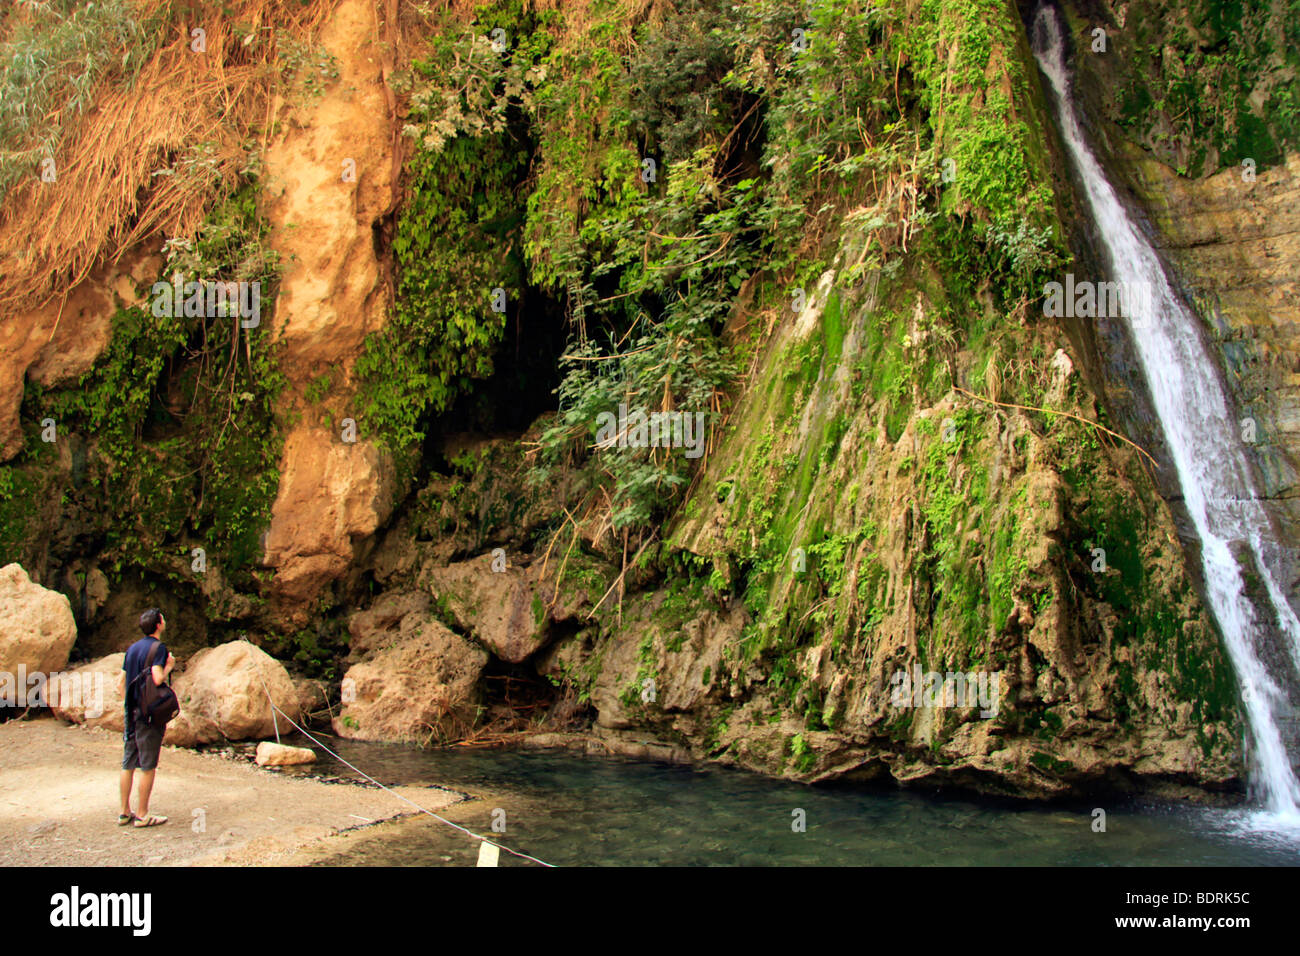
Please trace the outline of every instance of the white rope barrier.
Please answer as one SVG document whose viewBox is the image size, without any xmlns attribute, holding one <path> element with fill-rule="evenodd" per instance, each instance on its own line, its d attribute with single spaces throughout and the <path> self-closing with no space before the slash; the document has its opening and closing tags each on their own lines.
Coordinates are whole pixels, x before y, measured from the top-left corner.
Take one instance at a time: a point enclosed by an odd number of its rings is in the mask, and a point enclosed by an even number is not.
<svg viewBox="0 0 1300 956">
<path fill-rule="evenodd" d="M 546 867 L 554 868 L 554 865 L 510 848 L 490 840 L 425 808 L 380 782 L 331 750 L 277 707 L 261 674 L 260 666 L 256 669 L 273 712 L 273 721 L 276 713 L 280 714 L 294 727 L 330 755 L 372 783 L 415 808 L 447 825 L 456 829 L 481 842 L 498 848 L 517 857 L 522 858 Z M 278 743 L 278 722 L 276 722 Z M 244 638 L 247 643 L 254 646 Z"/>
</svg>

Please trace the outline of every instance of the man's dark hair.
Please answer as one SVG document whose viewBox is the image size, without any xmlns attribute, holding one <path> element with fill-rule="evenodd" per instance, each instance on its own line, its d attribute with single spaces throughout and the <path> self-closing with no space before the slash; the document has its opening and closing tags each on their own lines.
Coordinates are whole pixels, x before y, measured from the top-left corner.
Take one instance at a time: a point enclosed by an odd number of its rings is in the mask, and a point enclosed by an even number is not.
<svg viewBox="0 0 1300 956">
<path fill-rule="evenodd" d="M 162 612 L 157 608 L 151 608 L 143 612 L 139 620 L 139 625 L 141 629 L 146 636 L 153 636 L 162 618 Z"/>
</svg>

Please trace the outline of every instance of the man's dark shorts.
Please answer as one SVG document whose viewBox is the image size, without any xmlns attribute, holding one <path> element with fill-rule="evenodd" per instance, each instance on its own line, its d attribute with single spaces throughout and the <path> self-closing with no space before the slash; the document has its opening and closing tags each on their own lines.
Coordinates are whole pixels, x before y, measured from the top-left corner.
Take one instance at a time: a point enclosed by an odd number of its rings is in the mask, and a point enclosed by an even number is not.
<svg viewBox="0 0 1300 956">
<path fill-rule="evenodd" d="M 122 766 L 122 770 L 132 770 L 153 771 L 157 766 L 164 733 L 164 728 L 156 728 L 139 718 L 137 712 L 133 727 L 133 734 L 124 732 L 124 756 Z"/>
</svg>

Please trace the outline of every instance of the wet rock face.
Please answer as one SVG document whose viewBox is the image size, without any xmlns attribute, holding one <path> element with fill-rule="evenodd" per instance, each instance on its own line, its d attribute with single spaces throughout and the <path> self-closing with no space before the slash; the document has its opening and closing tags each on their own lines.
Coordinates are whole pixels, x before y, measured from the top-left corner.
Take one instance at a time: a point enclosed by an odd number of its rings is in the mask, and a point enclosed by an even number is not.
<svg viewBox="0 0 1300 956">
<path fill-rule="evenodd" d="M 1282 38 L 1293 23 L 1269 5 L 1218 6 L 1218 16 L 1206 17 L 1206 3 L 1170 7 L 1159 0 L 1126 4 L 1102 2 L 1119 24 L 1113 49 L 1104 57 L 1076 49 L 1076 103 L 1082 108 L 1111 182 L 1135 210 L 1169 268 L 1170 276 L 1196 315 L 1232 407 L 1229 439 L 1240 446 L 1253 474 L 1239 496 L 1263 499 L 1262 554 L 1278 580 L 1294 582 L 1300 575 L 1300 304 L 1300 157 L 1293 117 L 1277 107 L 1277 97 L 1295 83 L 1294 44 L 1280 43 L 1269 56 L 1257 55 L 1252 46 Z M 1210 75 L 1199 57 L 1230 44 L 1235 51 L 1231 64 L 1214 69 L 1212 82 L 1179 82 Z M 1230 24 L 1239 16 L 1243 25 L 1228 36 L 1216 32 L 1215 23 Z M 1172 500 L 1181 492 L 1166 476 L 1161 491 Z M 1158 92 L 1154 98 L 1132 95 L 1145 85 Z M 1140 369 L 1114 376 L 1141 379 Z"/>
<path fill-rule="evenodd" d="M 67 597 L 33 582 L 21 565 L 14 563 L 0 569 L 0 621 L 4 622 L 0 635 L 0 673 L 16 674 L 20 666 L 28 672 L 48 673 L 61 670 L 66 664 L 77 635 L 75 620 Z"/>
<path fill-rule="evenodd" d="M 1074 60 L 1076 100 L 1087 116 L 1096 147 L 1115 185 L 1127 189 L 1151 227 L 1152 240 L 1174 268 L 1174 277 L 1200 317 L 1238 411 L 1243 443 L 1252 451 L 1261 495 L 1274 500 L 1271 509 L 1289 543 L 1300 539 L 1300 341 L 1300 201 L 1300 154 L 1295 153 L 1295 124 L 1277 105 L 1279 96 L 1295 82 L 1294 51 L 1286 49 L 1284 29 L 1291 26 L 1283 10 L 1264 4 L 1230 6 L 1205 2 L 1173 5 L 1161 0 L 1106 1 L 1080 12 L 1080 21 L 1106 23 L 1111 45 L 1105 54 L 1092 53 L 1077 33 Z M 1232 63 L 1209 70 L 1203 59 L 1228 46 L 1238 51 Z M 1272 48 L 1269 56 L 1258 53 L 1260 45 Z"/>
<path fill-rule="evenodd" d="M 1180 177 L 1167 167 L 1128 149 L 1122 160 L 1139 189 L 1163 247 L 1179 269 L 1180 276 L 1210 334 L 1242 418 L 1242 440 L 1255 448 L 1266 498 L 1293 499 L 1300 480 L 1300 297 L 1300 153 L 1289 156 L 1286 164 L 1259 171 L 1253 182 L 1244 182 L 1240 170 L 1231 168 L 1197 181 Z M 1292 528 L 1300 528 L 1300 511 L 1291 500 L 1288 511 Z"/>
</svg>

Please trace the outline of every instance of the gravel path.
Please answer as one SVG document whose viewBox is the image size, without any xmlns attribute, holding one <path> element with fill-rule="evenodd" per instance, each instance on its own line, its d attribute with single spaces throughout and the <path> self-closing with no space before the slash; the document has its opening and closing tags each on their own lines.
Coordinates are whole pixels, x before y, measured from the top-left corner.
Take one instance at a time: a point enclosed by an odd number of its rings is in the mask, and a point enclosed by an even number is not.
<svg viewBox="0 0 1300 956">
<path fill-rule="evenodd" d="M 170 817 L 166 825 L 144 829 L 116 826 L 122 745 L 120 733 L 66 725 L 53 717 L 0 723 L 0 865 L 128 866 L 150 864 L 255 864 L 281 858 L 287 852 L 354 827 L 415 812 L 411 806 L 382 790 L 279 775 L 235 759 L 164 746 L 150 803 L 150 812 Z M 447 790 L 397 786 L 396 791 L 433 811 L 462 801 L 465 795 Z"/>
</svg>

